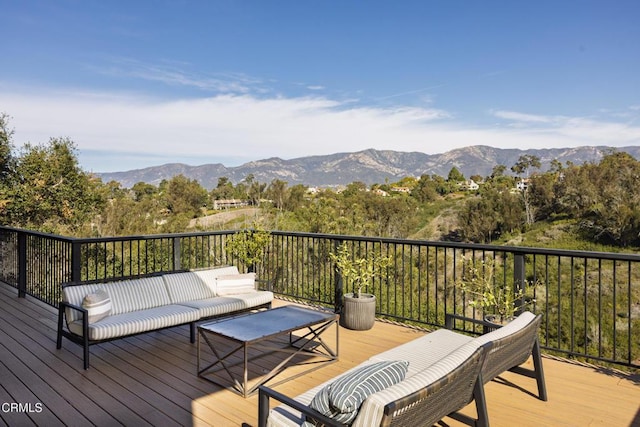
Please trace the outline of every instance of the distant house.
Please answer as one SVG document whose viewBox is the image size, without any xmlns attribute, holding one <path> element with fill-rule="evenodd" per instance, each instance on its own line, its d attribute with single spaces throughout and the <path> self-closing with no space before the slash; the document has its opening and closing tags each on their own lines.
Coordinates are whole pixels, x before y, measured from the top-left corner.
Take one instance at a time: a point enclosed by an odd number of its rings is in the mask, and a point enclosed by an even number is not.
<svg viewBox="0 0 640 427">
<path fill-rule="evenodd" d="M 479 189 L 479 186 L 474 180 L 470 179 L 462 182 L 459 182 L 458 185 L 462 191 L 475 191 Z"/>
<path fill-rule="evenodd" d="M 407 187 L 393 187 L 392 186 L 391 191 L 408 194 L 411 193 L 411 189 Z"/>
<path fill-rule="evenodd" d="M 528 178 L 523 178 L 518 182 L 516 184 L 516 189 L 521 192 L 526 190 L 527 189 L 530 182 L 530 179 Z"/>
<path fill-rule="evenodd" d="M 216 210 L 227 209 L 248 206 L 250 201 L 239 199 L 221 199 L 219 200 L 214 200 L 213 204 L 213 208 Z"/>
<path fill-rule="evenodd" d="M 386 197 L 390 195 L 385 191 L 381 189 L 377 188 L 372 191 L 375 195 Z"/>
</svg>

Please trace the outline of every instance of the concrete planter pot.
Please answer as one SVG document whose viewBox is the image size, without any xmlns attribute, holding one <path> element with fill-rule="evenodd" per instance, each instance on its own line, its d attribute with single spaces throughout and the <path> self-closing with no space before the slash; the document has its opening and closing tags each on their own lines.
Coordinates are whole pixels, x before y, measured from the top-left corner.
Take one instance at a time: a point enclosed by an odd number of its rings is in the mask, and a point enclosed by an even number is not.
<svg viewBox="0 0 640 427">
<path fill-rule="evenodd" d="M 355 297 L 353 293 L 348 293 L 343 296 L 343 307 L 340 319 L 340 324 L 347 329 L 358 330 L 368 330 L 372 328 L 375 322 L 376 304 L 376 297 L 372 294 L 361 293 L 359 297 Z"/>
</svg>

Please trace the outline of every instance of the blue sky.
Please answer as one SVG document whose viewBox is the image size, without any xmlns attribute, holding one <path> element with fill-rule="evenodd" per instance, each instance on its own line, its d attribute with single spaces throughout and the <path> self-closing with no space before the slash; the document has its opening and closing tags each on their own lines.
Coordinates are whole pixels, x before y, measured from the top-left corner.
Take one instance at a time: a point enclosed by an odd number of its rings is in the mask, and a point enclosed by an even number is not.
<svg viewBox="0 0 640 427">
<path fill-rule="evenodd" d="M 614 147 L 640 145 L 640 1 L 600 1 L 373 1 L 162 1 L 0 0 L 0 111 L 10 115 L 15 145 L 45 143 L 51 137 L 69 137 L 77 146 L 82 167 L 97 172 L 124 170 L 174 162 L 196 165 L 219 162 L 229 166 L 270 157 L 292 158 L 361 150 L 369 148 L 438 153 L 475 144 L 519 149 L 606 145 Z"/>
</svg>

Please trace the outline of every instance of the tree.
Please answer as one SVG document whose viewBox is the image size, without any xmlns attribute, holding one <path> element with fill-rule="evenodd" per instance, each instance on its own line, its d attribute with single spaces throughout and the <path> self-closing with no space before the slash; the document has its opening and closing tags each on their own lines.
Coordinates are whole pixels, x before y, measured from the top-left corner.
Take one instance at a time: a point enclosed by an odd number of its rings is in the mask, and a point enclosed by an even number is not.
<svg viewBox="0 0 640 427">
<path fill-rule="evenodd" d="M 526 154 L 519 157 L 519 158 L 515 165 L 510 169 L 519 176 L 524 175 L 528 177 L 529 175 L 529 171 L 531 168 L 535 168 L 539 169 L 541 166 L 541 162 L 539 157 L 530 154 Z"/>
<path fill-rule="evenodd" d="M 249 203 L 254 206 L 259 206 L 264 193 L 266 188 L 266 183 L 261 183 L 255 180 L 255 176 L 252 174 L 248 174 L 244 181 L 244 188 L 246 192 L 246 199 L 249 200 Z"/>
<path fill-rule="evenodd" d="M 534 155 L 527 154 L 520 156 L 518 162 L 510 169 L 519 176 L 524 174 L 529 178 L 529 170 L 532 168 L 540 168 L 541 164 L 540 159 Z M 528 188 L 524 188 L 521 193 L 524 201 L 526 216 L 526 220 L 527 224 L 533 224 L 535 220 L 535 216 L 531 202 Z"/>
<path fill-rule="evenodd" d="M 8 115 L 4 113 L 0 113 L 0 219 L 6 216 L 6 208 L 10 201 L 10 195 L 8 194 L 13 185 L 11 181 L 14 167 L 15 166 L 12 152 L 13 148 L 12 139 L 14 131 L 9 128 L 9 119 Z"/>
<path fill-rule="evenodd" d="M 28 143 L 17 160 L 14 185 L 10 192 L 11 199 L 7 207 L 11 221 L 14 225 L 39 230 L 75 234 L 90 223 L 90 219 L 102 208 L 104 201 L 97 190 L 102 184 L 100 180 L 85 172 L 79 166 L 74 143 L 67 138 L 52 138 L 48 144 L 34 146 Z"/>
<path fill-rule="evenodd" d="M 9 116 L 5 113 L 0 113 L 0 179 L 3 183 L 6 178 L 10 175 L 14 167 L 13 146 L 12 137 L 13 139 L 14 130 L 9 128 Z"/>
<path fill-rule="evenodd" d="M 301 184 L 297 184 L 289 189 L 289 195 L 285 201 L 284 208 L 288 211 L 292 212 L 302 207 L 304 203 L 304 197 L 307 192 L 307 187 Z"/>
<path fill-rule="evenodd" d="M 274 179 L 269 186 L 267 190 L 267 195 L 273 202 L 275 206 L 278 210 L 283 210 L 288 197 L 287 182 L 278 179 Z"/>
<path fill-rule="evenodd" d="M 430 202 L 436 200 L 438 196 L 438 193 L 436 189 L 436 184 L 429 175 L 423 174 L 420 178 L 416 185 L 411 192 L 411 196 L 421 203 Z"/>
<path fill-rule="evenodd" d="M 167 181 L 164 196 L 167 208 L 172 214 L 183 214 L 188 217 L 193 218 L 197 216 L 201 211 L 202 207 L 206 205 L 208 194 L 206 190 L 195 179 L 191 180 L 180 174 Z"/>
<path fill-rule="evenodd" d="M 534 221 L 544 220 L 550 218 L 554 212 L 554 186 L 558 178 L 558 173 L 548 172 L 543 174 L 538 174 L 532 177 L 527 190 L 530 203 L 530 209 L 532 210 L 534 217 Z"/>
<path fill-rule="evenodd" d="M 218 177 L 217 187 L 211 191 L 211 195 L 212 199 L 217 200 L 225 200 L 234 198 L 235 195 L 234 192 L 235 191 L 232 183 L 228 177 Z"/>
<path fill-rule="evenodd" d="M 474 197 L 466 201 L 463 207 L 458 213 L 458 217 L 459 231 L 462 238 L 467 241 L 479 243 L 483 243 L 490 242 L 497 228 L 497 221 L 492 201 L 488 198 L 482 197 Z"/>
<path fill-rule="evenodd" d="M 465 178 L 463 174 L 454 166 L 455 167 L 452 167 L 448 174 L 447 181 L 451 183 L 457 183 L 465 181 Z"/>
<path fill-rule="evenodd" d="M 135 196 L 135 200 L 139 202 L 144 199 L 150 197 L 155 197 L 158 193 L 158 188 L 151 184 L 143 182 L 137 182 L 132 188 L 132 192 L 133 190 Z"/>
<path fill-rule="evenodd" d="M 593 185 L 595 199 L 589 210 L 583 210 L 581 226 L 590 232 L 595 239 L 626 246 L 640 242 L 640 188 L 638 188 L 638 177 L 640 177 L 640 163 L 627 153 L 617 152 L 604 156 L 599 165 L 588 168 L 590 175 L 590 180 Z"/>
</svg>

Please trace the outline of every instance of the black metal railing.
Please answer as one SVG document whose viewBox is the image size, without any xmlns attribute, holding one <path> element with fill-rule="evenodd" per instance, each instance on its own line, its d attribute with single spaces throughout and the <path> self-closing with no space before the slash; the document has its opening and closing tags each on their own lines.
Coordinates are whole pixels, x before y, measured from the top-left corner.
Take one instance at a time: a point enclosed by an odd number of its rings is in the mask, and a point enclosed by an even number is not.
<svg viewBox="0 0 640 427">
<path fill-rule="evenodd" d="M 273 231 L 262 262 L 256 266 L 258 275 L 273 286 L 273 290 L 279 295 L 329 307 L 339 311 L 343 293 L 355 291 L 348 286 L 344 289 L 329 255 L 345 242 L 354 256 L 383 255 L 392 261 L 380 277 L 375 278 L 370 288 L 362 290 L 376 295 L 377 312 L 380 317 L 430 328 L 444 327 L 445 312 L 477 317 L 483 313 L 471 306 L 457 284 L 465 278 L 465 264 L 470 261 L 493 268 L 492 285 L 524 289 L 527 299 L 521 303 L 534 312 L 543 314 L 541 345 L 549 352 L 640 369 L 640 255 L 624 254 L 408 240 Z M 248 268 L 225 252 L 225 242 L 235 231 L 77 239 L 4 227 L 0 227 L 0 280 L 17 288 L 20 295 L 29 294 L 55 307 L 59 301 L 62 282 L 116 278 L 231 264 Z M 474 332 L 472 324 L 460 323 L 458 329 Z"/>
</svg>

